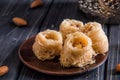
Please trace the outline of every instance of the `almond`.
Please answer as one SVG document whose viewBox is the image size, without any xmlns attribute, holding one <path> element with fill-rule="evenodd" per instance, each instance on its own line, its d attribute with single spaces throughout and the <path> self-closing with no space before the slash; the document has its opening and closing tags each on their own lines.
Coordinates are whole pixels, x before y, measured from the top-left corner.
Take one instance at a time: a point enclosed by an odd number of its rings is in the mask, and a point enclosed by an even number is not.
<svg viewBox="0 0 120 80">
<path fill-rule="evenodd" d="M 6 66 L 0 66 L 0 76 L 2 76 L 8 72 L 8 67 Z"/>
<path fill-rule="evenodd" d="M 23 26 L 27 25 L 27 21 L 23 19 L 18 17 L 15 17 L 11 20 L 18 26 Z"/>
<path fill-rule="evenodd" d="M 35 8 L 39 6 L 42 6 L 43 4 L 42 0 L 35 0 L 31 3 L 30 8 Z"/>
<path fill-rule="evenodd" d="M 120 64 L 117 64 L 116 67 L 116 72 L 120 72 Z"/>
</svg>

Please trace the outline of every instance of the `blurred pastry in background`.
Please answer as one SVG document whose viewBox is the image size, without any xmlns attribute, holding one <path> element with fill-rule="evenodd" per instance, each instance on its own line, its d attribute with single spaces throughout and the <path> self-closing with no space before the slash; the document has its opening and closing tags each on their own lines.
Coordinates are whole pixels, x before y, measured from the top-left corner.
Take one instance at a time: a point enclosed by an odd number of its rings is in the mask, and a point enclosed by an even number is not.
<svg viewBox="0 0 120 80">
<path fill-rule="evenodd" d="M 60 25 L 60 29 L 59 29 L 62 34 L 64 42 L 66 38 L 66 37 L 68 34 L 76 32 L 76 31 L 80 31 L 81 30 L 83 26 L 83 22 L 77 20 L 71 19 L 66 19 L 62 21 Z"/>
<path fill-rule="evenodd" d="M 86 23 L 84 27 L 83 32 L 91 38 L 92 42 L 93 49 L 94 49 L 96 53 L 103 54 L 107 52 L 108 50 L 109 45 L 108 44 L 108 39 L 106 35 L 105 34 L 105 33 L 102 28 L 101 24 L 100 24 L 96 22 L 90 22 Z"/>
<path fill-rule="evenodd" d="M 102 23 L 107 24 L 119 24 L 120 22 L 120 0 L 78 0 L 79 10 L 84 12 L 86 17 L 88 18 L 86 19 L 90 21 L 94 21 L 104 24 Z"/>
</svg>

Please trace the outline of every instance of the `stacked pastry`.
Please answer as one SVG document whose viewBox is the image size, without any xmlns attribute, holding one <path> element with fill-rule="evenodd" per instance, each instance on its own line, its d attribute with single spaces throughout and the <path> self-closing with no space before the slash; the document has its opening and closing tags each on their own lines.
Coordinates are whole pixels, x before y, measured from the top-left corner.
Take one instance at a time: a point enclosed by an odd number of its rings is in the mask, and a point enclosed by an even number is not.
<svg viewBox="0 0 120 80">
<path fill-rule="evenodd" d="M 67 35 L 71 33 L 75 33 L 74 32 L 82 30 L 83 26 L 83 23 L 80 21 L 75 20 L 65 19 L 60 25 L 60 32 L 62 33 L 63 39 L 64 40 L 65 40 Z"/>
<path fill-rule="evenodd" d="M 108 41 L 107 37 L 104 32 L 102 28 L 101 24 L 100 24 L 96 22 L 90 22 L 84 25 L 83 24 L 82 22 L 75 20 L 65 19 L 60 25 L 60 29 L 59 31 L 51 30 L 46 30 L 37 34 L 35 41 L 33 45 L 33 51 L 37 58 L 40 60 L 45 61 L 43 60 L 53 59 L 54 57 L 59 55 L 60 57 L 60 64 L 64 67 L 72 67 L 70 66 L 79 67 L 83 67 L 89 64 L 91 64 L 95 63 L 95 61 L 94 57 L 99 54 L 103 54 L 108 51 Z"/>
</svg>

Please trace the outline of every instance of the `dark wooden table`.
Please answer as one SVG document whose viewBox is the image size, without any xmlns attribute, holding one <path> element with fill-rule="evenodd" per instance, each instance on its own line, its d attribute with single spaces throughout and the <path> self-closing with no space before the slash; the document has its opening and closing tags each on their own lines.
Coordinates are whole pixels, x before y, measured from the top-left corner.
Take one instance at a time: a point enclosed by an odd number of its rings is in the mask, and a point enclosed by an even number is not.
<svg viewBox="0 0 120 80">
<path fill-rule="evenodd" d="M 22 42 L 31 36 L 37 34 L 37 33 L 46 29 L 53 29 L 57 30 L 59 29 L 59 25 L 63 19 L 69 18 L 74 19 L 80 20 L 84 22 L 88 22 L 89 21 L 83 12 L 82 12 L 78 9 L 77 0 L 42 0 L 44 1 L 44 5 L 41 7 L 36 8 L 34 9 L 30 9 L 29 7 L 32 0 L 0 0 L 0 66 L 5 65 L 7 65 L 9 68 L 9 72 L 5 75 L 1 77 L 0 76 L 0 80 L 120 80 L 120 74 L 116 73 L 114 69 L 115 69 L 116 64 L 120 63 L 120 25 L 103 25 L 103 28 L 107 35 L 109 39 L 110 46 L 109 51 L 109 56 L 107 60 L 103 65 L 92 71 L 85 74 L 80 75 L 68 76 L 59 77 L 57 76 L 52 76 L 37 72 L 25 66 L 20 60 L 18 54 L 18 49 Z M 27 20 L 29 24 L 25 27 L 18 27 L 12 23 L 12 18 L 17 16 L 23 18 Z"/>
</svg>

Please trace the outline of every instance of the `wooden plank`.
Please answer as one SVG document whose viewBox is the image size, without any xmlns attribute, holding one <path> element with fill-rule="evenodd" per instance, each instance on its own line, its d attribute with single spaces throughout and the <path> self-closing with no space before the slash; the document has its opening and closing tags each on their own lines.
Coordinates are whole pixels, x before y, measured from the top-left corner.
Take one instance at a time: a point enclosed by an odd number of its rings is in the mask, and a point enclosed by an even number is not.
<svg viewBox="0 0 120 80">
<path fill-rule="evenodd" d="M 115 67 L 119 62 L 120 64 L 120 24 L 119 26 L 117 25 L 113 25 L 108 27 L 110 28 L 109 32 L 109 41 L 110 39 L 109 43 L 110 43 L 109 55 L 107 67 L 107 72 L 106 79 L 104 80 L 119 80 L 120 79 L 120 75 L 115 72 Z"/>
<path fill-rule="evenodd" d="M 63 19 L 69 19 L 67 18 L 72 19 L 80 20 L 84 22 L 87 22 L 87 20 L 83 13 L 82 12 L 78 10 L 77 0 L 55 0 L 53 4 L 52 8 L 49 13 L 47 17 L 45 22 L 43 23 L 41 31 L 42 30 L 44 30 L 49 28 L 58 30 L 59 28 L 59 24 L 60 26 L 61 21 L 63 21 Z"/>
<path fill-rule="evenodd" d="M 10 0 L 5 0 L 4 5 L 8 4 L 11 6 L 7 7 L 4 6 L 0 9 L 4 11 L 0 13 L 0 65 L 7 65 L 9 68 L 9 72 L 5 75 L 1 77 L 0 76 L 0 80 L 17 80 L 17 79 L 19 76 L 20 75 L 21 63 L 18 57 L 18 52 L 17 52 L 20 45 L 25 39 L 32 35 L 36 34 L 39 30 L 39 28 L 40 28 L 43 21 L 48 11 L 50 5 L 52 1 L 53 0 L 46 0 L 44 1 L 46 5 L 42 6 L 44 7 L 39 7 L 35 9 L 30 9 L 29 6 L 31 2 L 30 0 L 18 0 L 18 2 L 12 3 L 11 4 Z M 21 27 L 21 28 L 15 26 L 11 21 L 12 17 L 14 17 L 15 16 L 21 17 L 27 20 L 29 24 L 25 27 Z M 12 7 L 15 5 L 16 5 L 16 7 Z M 1 4 L 3 2 L 1 1 L 0 1 Z M 6 9 L 5 11 L 3 10 Z"/>
<path fill-rule="evenodd" d="M 77 1 L 78 0 L 54 0 L 53 4 L 45 19 L 45 21 L 44 21 L 42 26 L 41 27 L 40 31 L 42 31 L 48 29 L 52 29 L 57 30 L 59 29 L 59 25 L 63 19 L 69 18 L 74 19 L 80 20 L 84 22 L 87 22 L 88 21 L 84 15 L 84 13 L 83 13 L 78 10 Z M 23 67 L 20 74 L 23 74 L 21 75 L 20 75 L 19 80 L 30 80 L 28 79 L 35 80 L 104 80 L 104 70 L 105 65 L 103 63 L 103 65 L 93 71 L 90 72 L 82 75 L 69 76 L 65 77 L 66 76 L 62 77 L 54 76 L 47 75 L 40 73 L 37 72 L 33 70 L 29 69 L 25 66 L 23 66 Z M 104 29 L 107 35 L 107 26 L 104 26 Z"/>
</svg>

